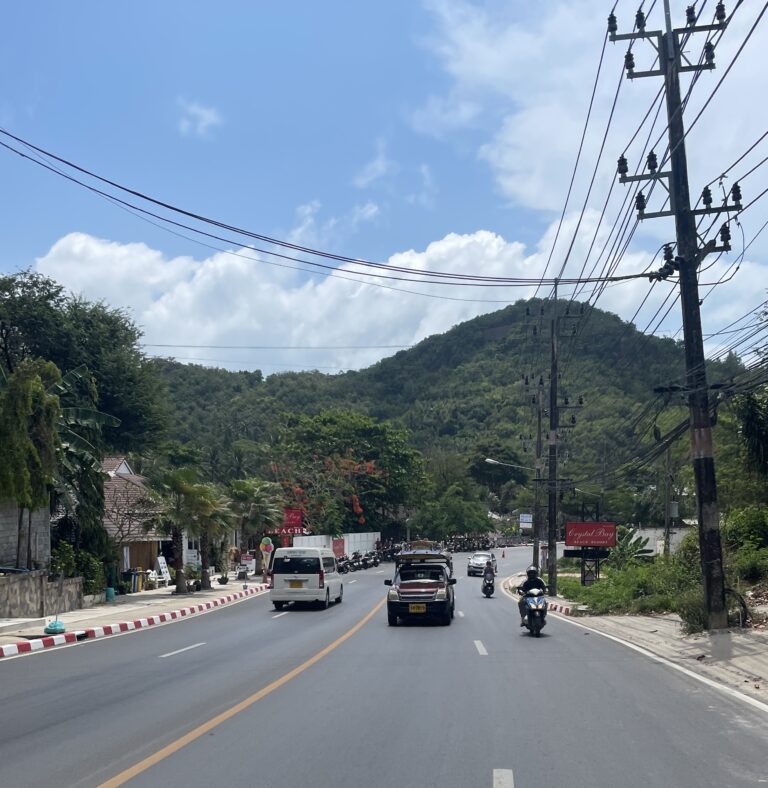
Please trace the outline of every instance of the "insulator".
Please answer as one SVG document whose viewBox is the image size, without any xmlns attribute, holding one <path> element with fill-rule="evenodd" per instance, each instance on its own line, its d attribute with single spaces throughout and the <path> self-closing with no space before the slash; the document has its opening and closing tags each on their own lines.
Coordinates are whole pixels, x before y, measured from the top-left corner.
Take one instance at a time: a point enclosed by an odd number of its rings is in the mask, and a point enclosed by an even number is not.
<svg viewBox="0 0 768 788">
<path fill-rule="evenodd" d="M 685 263 L 685 259 L 681 256 L 677 255 L 672 262 L 672 264 L 675 270 L 680 270 Z"/>
<path fill-rule="evenodd" d="M 564 403 L 566 406 L 569 405 L 569 399 L 568 397 L 564 397 Z"/>
<path fill-rule="evenodd" d="M 616 17 L 614 13 L 611 13 L 608 18 L 608 34 L 615 34 L 618 30 Z"/>
<path fill-rule="evenodd" d="M 715 49 L 714 45 L 711 41 L 705 43 L 704 48 L 704 52 L 706 64 L 710 65 L 714 65 L 715 55 Z"/>
<path fill-rule="evenodd" d="M 662 275 L 665 279 L 671 275 L 675 271 L 674 266 L 670 263 L 666 263 L 660 270 Z"/>
<path fill-rule="evenodd" d="M 731 239 L 731 234 L 729 226 L 726 222 L 721 227 L 719 233 L 720 238 L 723 245 L 728 245 Z"/>
<path fill-rule="evenodd" d="M 722 23 L 726 20 L 726 13 L 724 4 L 721 0 L 716 7 L 715 14 L 717 22 Z"/>
<path fill-rule="evenodd" d="M 687 25 L 695 25 L 697 17 L 696 13 L 695 6 L 691 5 L 686 8 L 686 21 Z"/>
<path fill-rule="evenodd" d="M 576 424 L 576 417 L 577 416 L 573 415 L 571 417 L 571 424 L 574 425 Z"/>
<path fill-rule="evenodd" d="M 628 172 L 628 167 L 627 160 L 623 154 L 619 157 L 618 162 L 617 171 L 620 176 L 625 176 Z"/>
<path fill-rule="evenodd" d="M 532 404 L 536 404 L 536 398 L 534 395 L 532 398 Z"/>
<path fill-rule="evenodd" d="M 665 244 L 664 246 L 663 257 L 666 262 L 672 262 L 673 258 L 673 253 L 671 244 Z"/>
<path fill-rule="evenodd" d="M 648 169 L 651 173 L 655 173 L 658 168 L 658 163 L 656 153 L 652 151 L 647 155 L 647 165 Z"/>
<path fill-rule="evenodd" d="M 731 189 L 731 196 L 735 204 L 740 204 L 742 197 L 742 193 L 738 182 L 734 182 L 734 183 Z"/>
<path fill-rule="evenodd" d="M 579 396 L 578 403 L 580 406 L 584 404 L 584 400 L 583 396 Z"/>
<path fill-rule="evenodd" d="M 645 15 L 641 9 L 639 9 L 636 14 L 635 24 L 638 31 L 645 31 L 646 21 Z"/>
<path fill-rule="evenodd" d="M 702 202 L 706 208 L 710 208 L 712 204 L 712 195 L 711 190 L 709 186 L 705 186 L 702 192 Z"/>
<path fill-rule="evenodd" d="M 625 67 L 628 73 L 632 73 L 634 71 L 635 65 L 634 57 L 630 49 L 625 55 Z"/>
<path fill-rule="evenodd" d="M 646 205 L 646 200 L 645 196 L 642 192 L 638 192 L 635 198 L 635 206 L 637 210 L 641 213 L 645 211 Z"/>
</svg>

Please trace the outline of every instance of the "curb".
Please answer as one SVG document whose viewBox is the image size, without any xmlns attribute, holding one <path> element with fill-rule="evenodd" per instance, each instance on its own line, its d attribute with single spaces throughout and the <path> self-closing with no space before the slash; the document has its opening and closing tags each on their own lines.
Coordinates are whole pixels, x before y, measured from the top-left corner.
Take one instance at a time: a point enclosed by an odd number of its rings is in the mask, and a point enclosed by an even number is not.
<svg viewBox="0 0 768 788">
<path fill-rule="evenodd" d="M 140 619 L 101 626 L 53 636 L 49 636 L 0 647 L 0 658 L 20 655 L 83 640 L 100 638 L 145 628 L 150 626 L 175 620 L 180 620 L 196 614 L 220 607 L 237 600 L 260 593 L 269 589 L 269 584 L 262 584 L 194 606 L 155 615 Z"/>
<path fill-rule="evenodd" d="M 547 611 L 552 612 L 559 613 L 566 616 L 572 616 L 574 617 L 578 615 L 574 606 L 573 603 L 565 604 L 553 601 L 551 597 L 547 597 Z M 511 577 L 505 580 L 508 595 L 512 598 L 517 599 L 513 590 Z M 502 588 L 504 587 L 504 583 L 502 583 Z"/>
</svg>

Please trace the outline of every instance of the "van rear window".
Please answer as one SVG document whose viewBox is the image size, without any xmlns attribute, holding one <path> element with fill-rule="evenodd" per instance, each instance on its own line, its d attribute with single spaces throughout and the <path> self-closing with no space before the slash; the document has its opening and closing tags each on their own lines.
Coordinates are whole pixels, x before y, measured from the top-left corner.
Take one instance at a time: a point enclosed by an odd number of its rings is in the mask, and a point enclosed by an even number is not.
<svg viewBox="0 0 768 788">
<path fill-rule="evenodd" d="M 316 557 L 296 557 L 280 556 L 275 558 L 273 569 L 274 574 L 319 574 L 320 570 L 320 560 Z"/>
</svg>

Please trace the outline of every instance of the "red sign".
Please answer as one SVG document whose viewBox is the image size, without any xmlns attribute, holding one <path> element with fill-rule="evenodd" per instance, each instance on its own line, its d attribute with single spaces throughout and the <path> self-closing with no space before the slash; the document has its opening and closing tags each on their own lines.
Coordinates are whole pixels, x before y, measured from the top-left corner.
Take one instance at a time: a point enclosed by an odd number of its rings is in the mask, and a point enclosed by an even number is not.
<svg viewBox="0 0 768 788">
<path fill-rule="evenodd" d="M 616 547 L 616 527 L 614 523 L 602 522 L 566 522 L 565 526 L 566 532 L 565 546 L 580 547 Z"/>
<path fill-rule="evenodd" d="M 299 509 L 294 509 L 286 508 L 284 511 L 283 527 L 296 527 L 301 528 L 302 524 L 302 511 Z M 285 532 L 278 529 L 278 533 L 285 533 Z"/>
<path fill-rule="evenodd" d="M 345 542 L 343 537 L 338 538 L 334 537 L 332 540 L 332 548 L 334 553 L 337 558 L 339 558 L 344 555 L 344 550 Z"/>
<path fill-rule="evenodd" d="M 285 525 L 277 528 L 275 532 L 279 535 L 306 535 L 309 531 L 301 526 Z"/>
</svg>

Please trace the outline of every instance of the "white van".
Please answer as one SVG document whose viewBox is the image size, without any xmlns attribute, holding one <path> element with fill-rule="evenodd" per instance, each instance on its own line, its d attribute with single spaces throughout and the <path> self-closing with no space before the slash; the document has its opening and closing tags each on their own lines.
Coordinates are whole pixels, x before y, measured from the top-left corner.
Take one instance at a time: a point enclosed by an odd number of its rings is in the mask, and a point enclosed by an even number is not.
<svg viewBox="0 0 768 788">
<path fill-rule="evenodd" d="M 270 597 L 276 610 L 281 610 L 286 603 L 300 601 L 315 601 L 327 608 L 332 600 L 341 604 L 343 596 L 343 583 L 337 567 L 335 555 L 332 550 L 324 548 L 293 548 L 279 548 L 275 550 L 271 568 L 272 587 Z"/>
</svg>

